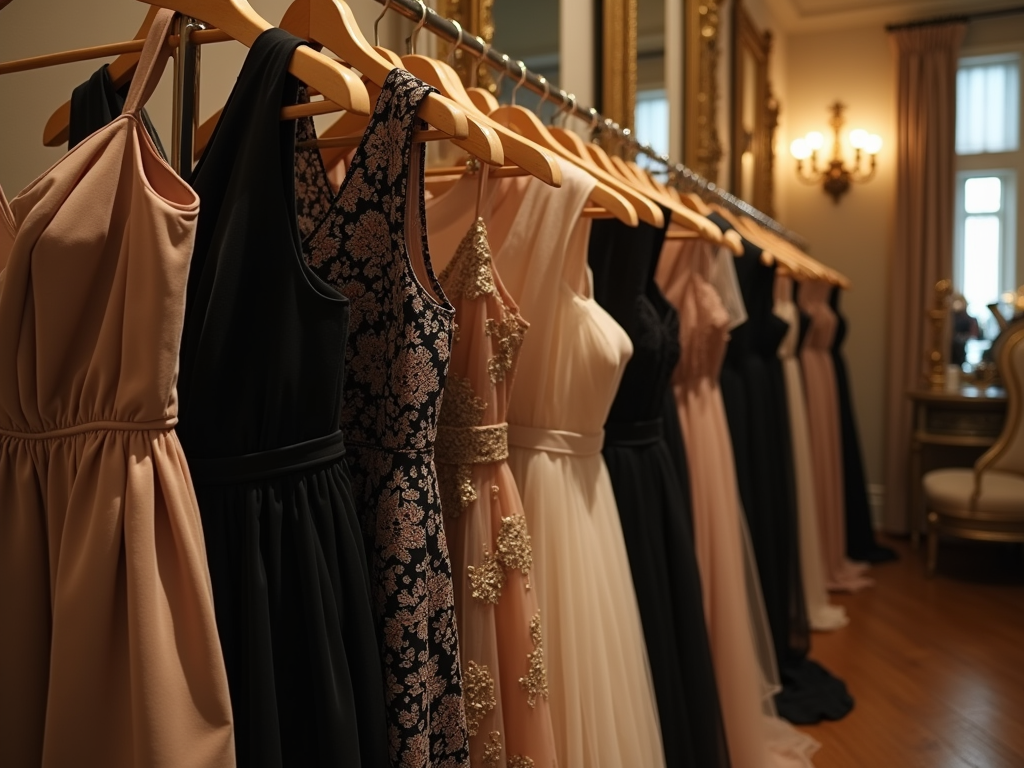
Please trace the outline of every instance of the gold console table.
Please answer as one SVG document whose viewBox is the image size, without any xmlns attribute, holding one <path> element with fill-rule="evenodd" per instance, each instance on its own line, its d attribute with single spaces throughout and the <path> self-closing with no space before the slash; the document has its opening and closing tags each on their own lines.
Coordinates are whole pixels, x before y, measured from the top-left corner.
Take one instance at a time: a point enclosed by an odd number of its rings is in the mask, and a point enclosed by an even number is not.
<svg viewBox="0 0 1024 768">
<path fill-rule="evenodd" d="M 912 391 L 907 394 L 914 404 L 914 425 L 911 446 L 910 477 L 910 509 L 909 520 L 912 544 L 917 547 L 924 522 L 922 479 L 927 472 L 944 467 L 970 467 L 995 441 L 1002 429 L 1006 414 L 1007 404 L 1005 390 L 998 388 L 963 387 L 956 393 L 937 391 Z"/>
</svg>

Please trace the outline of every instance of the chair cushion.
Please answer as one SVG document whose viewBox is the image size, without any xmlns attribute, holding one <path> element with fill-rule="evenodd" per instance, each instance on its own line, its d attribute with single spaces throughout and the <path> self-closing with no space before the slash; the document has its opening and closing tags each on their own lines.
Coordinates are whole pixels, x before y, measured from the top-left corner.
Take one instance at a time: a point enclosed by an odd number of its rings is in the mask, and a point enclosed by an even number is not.
<svg viewBox="0 0 1024 768">
<path fill-rule="evenodd" d="M 970 497 L 974 489 L 974 470 L 970 468 L 950 468 L 932 471 L 926 474 L 923 480 L 924 491 L 929 507 L 945 513 L 969 512 Z M 983 472 L 981 488 L 975 512 L 990 515 L 1024 518 L 1024 477 L 1016 474 L 998 471 Z"/>
</svg>

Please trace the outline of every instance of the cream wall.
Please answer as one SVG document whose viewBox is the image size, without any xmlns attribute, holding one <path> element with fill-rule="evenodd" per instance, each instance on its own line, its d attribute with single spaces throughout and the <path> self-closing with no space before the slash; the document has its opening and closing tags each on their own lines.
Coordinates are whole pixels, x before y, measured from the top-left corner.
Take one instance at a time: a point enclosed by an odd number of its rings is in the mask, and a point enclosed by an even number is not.
<svg viewBox="0 0 1024 768">
<path fill-rule="evenodd" d="M 888 265 L 892 252 L 895 198 L 895 63 L 884 27 L 873 27 L 788 36 L 785 45 L 785 90 L 777 142 L 776 177 L 776 206 L 779 219 L 809 240 L 811 255 L 849 276 L 854 288 L 843 296 L 843 308 L 850 327 L 845 349 L 869 483 L 884 483 L 885 362 L 887 337 Z M 876 178 L 865 184 L 855 185 L 837 206 L 818 186 L 806 186 L 795 178 L 795 162 L 788 153 L 789 141 L 814 129 L 829 135 L 829 105 L 838 98 L 847 105 L 848 128 L 862 127 L 883 137 Z"/>
<path fill-rule="evenodd" d="M 53 110 L 70 97 L 73 88 L 88 78 L 105 60 L 95 60 L 0 76 L 0 158 L 0 185 L 11 198 L 63 155 L 64 149 L 42 147 L 42 129 Z M 0 16 L 0 60 L 10 60 L 133 38 L 149 6 L 135 0 L 17 0 L 5 8 Z M 247 50 L 236 42 L 204 46 L 202 53 L 202 72 L 200 94 L 200 112 L 202 119 L 224 105 Z M 169 144 L 172 68 L 169 64 L 148 108 L 160 134 Z M 382 43 L 397 51 L 412 24 L 390 12 L 382 23 Z M 372 42 L 373 22 L 383 6 L 372 0 L 348 0 L 364 35 Z M 250 0 L 255 10 L 272 23 L 278 23 L 291 0 Z M 425 43 L 431 35 L 424 34 L 420 39 Z"/>
</svg>

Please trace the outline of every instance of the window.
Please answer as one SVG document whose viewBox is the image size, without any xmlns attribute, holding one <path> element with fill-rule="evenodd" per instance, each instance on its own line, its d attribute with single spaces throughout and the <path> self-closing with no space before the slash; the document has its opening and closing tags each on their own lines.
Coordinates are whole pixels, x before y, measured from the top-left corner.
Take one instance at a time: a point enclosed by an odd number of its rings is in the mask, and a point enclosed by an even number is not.
<svg viewBox="0 0 1024 768">
<path fill-rule="evenodd" d="M 637 92 L 634 118 L 635 138 L 641 143 L 648 145 L 661 155 L 669 155 L 669 105 L 665 89 L 656 89 Z M 643 155 L 638 155 L 636 160 L 638 164 L 661 168 L 660 164 L 654 163 Z"/>
<path fill-rule="evenodd" d="M 956 139 L 957 166 L 954 229 L 954 283 L 957 293 L 962 294 L 968 314 L 976 320 L 981 338 L 969 338 L 958 354 L 969 365 L 977 365 L 1000 329 L 988 305 L 1002 301 L 1016 286 L 1018 255 L 1016 222 L 1020 212 L 1016 181 L 1024 174 L 1024 156 L 1020 144 L 1020 52 L 1011 52 L 961 58 L 957 76 Z"/>
</svg>

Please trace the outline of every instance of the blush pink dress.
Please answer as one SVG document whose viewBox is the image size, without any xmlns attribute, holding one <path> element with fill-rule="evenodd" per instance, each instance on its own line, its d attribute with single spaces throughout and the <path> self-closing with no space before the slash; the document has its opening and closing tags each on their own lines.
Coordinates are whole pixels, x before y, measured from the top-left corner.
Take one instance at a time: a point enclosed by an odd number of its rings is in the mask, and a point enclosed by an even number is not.
<svg viewBox="0 0 1024 768">
<path fill-rule="evenodd" d="M 231 711 L 198 509 L 184 456 L 173 428 L 177 411 L 176 381 L 186 282 L 200 203 L 191 189 L 161 160 L 137 114 L 163 69 L 171 12 L 163 10 L 155 19 L 122 115 L 83 141 L 4 208 L 0 239 L 0 449 L 0 766 L 101 766 L 108 768 L 227 768 L 235 766 Z"/>
<path fill-rule="evenodd" d="M 456 205 L 459 213 L 473 209 L 475 192 L 462 184 L 439 205 L 428 207 L 428 233 L 443 290 L 456 310 L 455 335 L 440 414 L 435 454 L 441 495 L 444 525 L 452 563 L 463 675 L 463 692 L 470 737 L 471 765 L 475 768 L 519 768 L 557 765 L 549 704 L 543 641 L 543 619 L 538 605 L 531 540 L 517 485 L 508 466 L 508 429 L 506 415 L 517 359 L 528 326 L 494 268 L 484 219 L 476 218 L 452 254 L 449 245 L 441 207 Z M 454 227 L 463 225 L 458 216 Z"/>
<path fill-rule="evenodd" d="M 854 592 L 871 585 L 873 581 L 864 575 L 868 568 L 866 564 L 851 562 L 846 555 L 845 497 L 843 484 L 842 443 L 837 384 L 831 350 L 838 321 L 828 302 L 832 286 L 822 281 L 812 280 L 801 283 L 797 296 L 799 307 L 811 320 L 801 348 L 800 357 L 804 378 L 820 532 L 825 563 L 827 588 L 831 590 Z"/>
<path fill-rule="evenodd" d="M 615 499 L 602 454 L 603 427 L 632 347 L 626 332 L 590 297 L 587 261 L 590 222 L 580 216 L 595 183 L 590 175 L 561 162 L 563 185 L 555 189 L 527 176 L 488 182 L 484 207 L 495 267 L 530 327 L 523 342 L 508 413 L 509 465 L 521 495 L 532 545 L 533 566 L 528 579 L 541 611 L 543 648 L 557 761 L 562 768 L 659 768 L 664 762 L 656 704 L 637 603 Z M 461 199 L 450 192 L 427 211 L 433 253 L 451 251 L 472 222 L 476 183 L 467 182 Z"/>
<path fill-rule="evenodd" d="M 802 371 L 797 349 L 800 331 L 800 312 L 793 300 L 792 277 L 776 274 L 773 312 L 789 324 L 789 329 L 778 351 L 784 373 L 791 433 L 797 504 L 801 575 L 809 623 L 816 631 L 831 631 L 847 626 L 848 618 L 844 607 L 830 603 L 826 580 L 823 541 L 819 528 L 815 474 Z"/>
<path fill-rule="evenodd" d="M 660 260 L 656 278 L 665 295 L 679 310 L 682 354 L 674 376 L 674 387 L 687 450 L 693 499 L 694 539 L 704 594 L 704 607 L 732 768 L 794 768 L 811 766 L 817 743 L 777 717 L 771 697 L 777 689 L 775 661 L 749 536 L 740 504 L 732 447 L 718 377 L 727 344 L 730 315 L 708 277 L 716 258 L 714 246 L 697 240 L 667 240 Z"/>
</svg>

